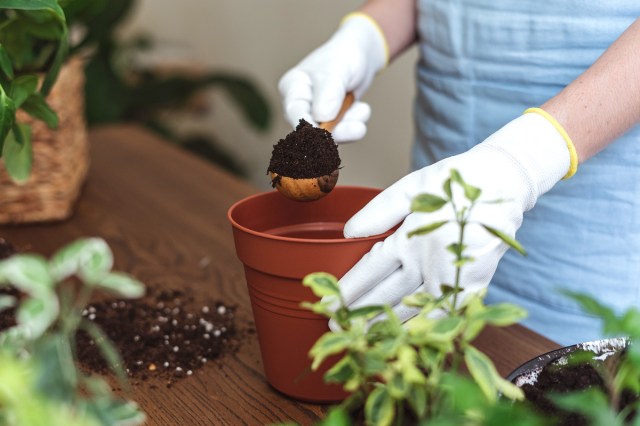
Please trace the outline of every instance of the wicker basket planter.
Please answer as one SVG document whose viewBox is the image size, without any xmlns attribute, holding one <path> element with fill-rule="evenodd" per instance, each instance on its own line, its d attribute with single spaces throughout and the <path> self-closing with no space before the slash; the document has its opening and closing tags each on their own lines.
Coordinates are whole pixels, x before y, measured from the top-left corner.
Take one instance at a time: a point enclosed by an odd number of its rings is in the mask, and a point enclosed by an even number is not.
<svg viewBox="0 0 640 426">
<path fill-rule="evenodd" d="M 15 224 L 62 220 L 70 216 L 87 174 L 89 163 L 89 149 L 84 110 L 84 74 L 82 60 L 73 57 L 63 67 L 55 85 L 47 98 L 50 106 L 57 112 L 59 119 L 59 126 L 57 130 L 50 130 L 45 123 L 33 119 L 22 111 L 18 111 L 17 120 L 23 123 L 29 123 L 32 127 L 33 165 L 31 176 L 25 184 L 15 184 L 0 163 L 0 224 Z"/>
</svg>

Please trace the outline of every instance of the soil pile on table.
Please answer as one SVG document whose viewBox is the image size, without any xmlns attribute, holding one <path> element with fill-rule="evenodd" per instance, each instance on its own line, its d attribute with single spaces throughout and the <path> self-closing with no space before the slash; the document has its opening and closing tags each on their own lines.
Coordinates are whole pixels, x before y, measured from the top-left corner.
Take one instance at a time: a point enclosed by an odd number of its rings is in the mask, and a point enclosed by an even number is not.
<svg viewBox="0 0 640 426">
<path fill-rule="evenodd" d="M 296 179 L 314 178 L 322 176 L 329 175 L 340 167 L 341 161 L 338 152 L 338 148 L 333 139 L 330 132 L 313 126 L 301 118 L 297 128 L 274 146 L 267 173 L 273 172 L 279 175 Z M 277 180 L 271 184 L 275 187 Z"/>
<path fill-rule="evenodd" d="M 210 301 L 206 303 L 197 303 L 191 295 L 181 290 L 158 290 L 148 286 L 147 293 L 143 298 L 131 300 L 106 300 L 88 305 L 82 314 L 87 319 L 96 323 L 112 341 L 122 357 L 123 367 L 132 380 L 145 380 L 151 377 L 160 377 L 169 386 L 178 379 L 190 376 L 206 364 L 238 350 L 242 334 L 254 332 L 252 328 L 241 329 L 236 325 L 235 308 L 221 301 Z M 94 341 L 81 330 L 77 336 L 77 354 L 82 366 L 91 372 L 108 373 L 109 369 Z M 0 312 L 0 331 L 15 326 L 15 307 Z M 0 261 L 18 252 L 12 244 L 0 237 Z M 20 299 L 21 293 L 12 287 L 2 287 L 0 295 L 8 295 Z"/>
<path fill-rule="evenodd" d="M 112 341 L 121 354 L 126 372 L 131 378 L 145 380 L 150 377 L 159 377 L 165 380 L 168 387 L 177 380 L 191 375 L 210 361 L 215 360 L 226 354 L 235 352 L 239 346 L 239 332 L 235 323 L 235 307 L 227 305 L 220 301 L 206 304 L 197 304 L 194 299 L 182 291 L 177 290 L 169 291 L 148 289 L 147 295 L 143 299 L 127 300 L 110 300 L 92 304 L 85 309 L 83 316 L 100 326 Z M 108 368 L 93 340 L 87 335 L 80 332 L 77 343 L 78 357 L 82 365 L 94 372 L 106 373 Z"/>
</svg>

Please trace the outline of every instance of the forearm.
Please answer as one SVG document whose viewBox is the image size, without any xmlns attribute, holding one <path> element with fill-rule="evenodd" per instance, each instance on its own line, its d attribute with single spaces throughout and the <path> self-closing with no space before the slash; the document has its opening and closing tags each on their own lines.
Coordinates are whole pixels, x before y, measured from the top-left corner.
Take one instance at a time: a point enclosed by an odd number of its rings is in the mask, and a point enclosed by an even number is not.
<svg viewBox="0 0 640 426">
<path fill-rule="evenodd" d="M 579 161 L 583 162 L 601 150 L 618 137 L 640 122 L 640 60 L 640 19 L 638 19 L 613 43 L 593 65 L 557 95 L 545 103 L 542 108 L 554 116 L 565 129 L 575 145 Z"/>
<path fill-rule="evenodd" d="M 410 46 L 416 39 L 416 0 L 369 0 L 359 9 L 370 16 L 378 23 L 384 34 L 389 47 L 389 59 L 391 60 L 397 56 Z"/>
</svg>

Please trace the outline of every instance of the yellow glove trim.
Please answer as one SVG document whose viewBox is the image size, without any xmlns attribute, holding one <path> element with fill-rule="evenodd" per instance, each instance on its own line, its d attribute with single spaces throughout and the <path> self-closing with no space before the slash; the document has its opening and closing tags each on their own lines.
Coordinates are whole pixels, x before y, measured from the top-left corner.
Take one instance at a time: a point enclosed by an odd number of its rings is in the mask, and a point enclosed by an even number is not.
<svg viewBox="0 0 640 426">
<path fill-rule="evenodd" d="M 529 108 L 523 112 L 524 114 L 529 113 L 535 113 L 540 115 L 549 121 L 560 134 L 565 141 L 569 152 L 570 158 L 570 164 L 569 169 L 563 179 L 567 179 L 573 176 L 577 172 L 578 166 L 578 158 L 575 146 L 572 141 L 570 137 L 564 129 L 556 119 L 547 112 L 540 108 Z"/>
<path fill-rule="evenodd" d="M 357 12 L 352 12 L 344 16 L 341 20 L 340 25 L 344 24 L 348 20 L 357 17 L 361 17 L 367 20 L 373 27 L 379 35 L 383 43 L 385 54 L 385 67 L 388 65 L 390 57 L 390 51 L 387 39 L 382 29 L 377 22 L 377 21 L 367 14 L 363 12 L 355 11 Z"/>
</svg>

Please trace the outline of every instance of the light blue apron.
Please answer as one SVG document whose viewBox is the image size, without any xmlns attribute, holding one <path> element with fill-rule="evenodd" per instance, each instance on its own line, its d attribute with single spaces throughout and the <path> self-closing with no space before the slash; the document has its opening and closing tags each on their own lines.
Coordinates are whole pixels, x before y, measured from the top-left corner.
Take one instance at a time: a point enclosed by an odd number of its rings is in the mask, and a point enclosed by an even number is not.
<svg viewBox="0 0 640 426">
<path fill-rule="evenodd" d="M 417 68 L 418 91 L 415 107 L 416 138 L 413 155 L 415 169 L 449 156 L 466 151 L 530 107 L 541 105 L 584 71 L 640 14 L 640 0 L 581 1 L 575 0 L 418 0 L 419 17 L 420 58 Z M 523 224 L 516 236 L 529 254 L 525 258 L 510 249 L 501 261 L 489 289 L 488 302 L 510 301 L 526 308 L 530 314 L 524 325 L 563 345 L 601 338 L 601 328 L 597 319 L 582 312 L 576 304 L 558 292 L 562 288 L 587 293 L 619 311 L 629 306 L 640 306 L 640 127 L 636 127 L 582 166 L 572 179 L 558 183 L 550 192 L 541 197 L 535 207 L 525 214 Z"/>
</svg>

